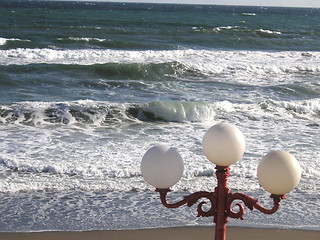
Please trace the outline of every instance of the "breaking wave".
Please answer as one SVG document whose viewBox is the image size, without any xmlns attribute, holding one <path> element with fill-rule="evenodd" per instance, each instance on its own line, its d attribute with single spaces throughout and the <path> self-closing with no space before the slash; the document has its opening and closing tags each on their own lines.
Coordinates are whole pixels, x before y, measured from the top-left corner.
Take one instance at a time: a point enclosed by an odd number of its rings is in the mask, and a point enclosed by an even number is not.
<svg viewBox="0 0 320 240">
<path fill-rule="evenodd" d="M 228 105 L 223 103 L 211 104 L 188 102 L 158 102 L 142 104 L 116 104 L 104 102 L 86 101 L 57 103 L 47 102 L 29 102 L 17 103 L 6 105 L 0 107 L 0 123 L 7 124 L 46 125 L 57 125 L 61 124 L 66 125 L 93 126 L 98 127 L 113 124 L 120 124 L 124 122 L 141 121 L 145 121 L 185 122 L 199 122 L 213 119 L 217 111 L 221 108 Z"/>
<path fill-rule="evenodd" d="M 146 122 L 202 122 L 208 122 L 221 117 L 223 113 L 232 112 L 237 112 L 246 115 L 257 115 L 253 118 L 258 119 L 259 115 L 272 115 L 277 116 L 285 114 L 295 117 L 314 119 L 320 118 L 320 98 L 310 100 L 296 101 L 286 102 L 288 101 L 267 101 L 261 102 L 254 106 L 251 104 L 233 104 L 228 101 L 224 101 L 212 103 L 192 102 L 157 102 L 134 104 L 124 104 L 92 101 L 90 100 L 57 103 L 51 102 L 26 102 L 9 104 L 0 106 L 0 124 L 19 124 L 39 126 L 54 125 L 66 125 L 84 127 L 90 126 L 95 127 L 100 127 L 118 124 L 130 123 L 139 121 Z M 258 108 L 260 113 L 256 112 Z"/>
<path fill-rule="evenodd" d="M 194 77 L 211 77 L 217 75 L 239 79 L 249 79 L 255 83 L 250 76 L 265 82 L 258 84 L 270 84 L 270 79 L 265 78 L 276 76 L 281 80 L 289 75 L 293 75 L 319 74 L 320 70 L 319 64 L 320 60 L 320 52 L 272 52 L 250 51 L 220 51 L 198 50 L 189 49 L 185 50 L 177 50 L 155 51 L 148 50 L 144 51 L 108 50 L 91 49 L 79 50 L 30 49 L 24 49 L 0 50 L 0 64 L 4 71 L 16 70 L 20 67 L 35 71 L 40 64 L 42 69 L 68 69 L 83 70 L 100 74 L 105 77 L 127 77 L 132 79 L 157 78 L 169 76 Z"/>
</svg>

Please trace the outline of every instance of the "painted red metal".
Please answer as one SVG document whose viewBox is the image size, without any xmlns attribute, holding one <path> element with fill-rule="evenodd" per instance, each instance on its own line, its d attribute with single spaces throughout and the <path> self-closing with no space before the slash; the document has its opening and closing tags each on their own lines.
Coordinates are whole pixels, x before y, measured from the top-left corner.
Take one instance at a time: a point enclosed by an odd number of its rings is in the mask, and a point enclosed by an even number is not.
<svg viewBox="0 0 320 240">
<path fill-rule="evenodd" d="M 217 166 L 216 169 L 216 175 L 218 183 L 218 185 L 215 190 L 215 192 L 217 196 L 217 208 L 216 213 L 214 216 L 214 220 L 216 228 L 215 229 L 215 239 L 218 240 L 225 240 L 226 238 L 226 225 L 228 221 L 227 210 L 226 212 L 228 202 L 227 201 L 227 197 L 229 193 L 228 182 L 228 178 L 230 174 L 229 170 L 230 168 L 229 167 L 225 167 Z"/>
<path fill-rule="evenodd" d="M 198 205 L 197 210 L 198 214 L 197 217 L 208 217 L 213 216 L 215 225 L 215 240 L 226 240 L 226 226 L 228 221 L 228 217 L 242 219 L 243 221 L 245 212 L 242 203 L 236 203 L 239 209 L 238 212 L 233 211 L 232 203 L 236 200 L 241 200 L 248 209 L 252 210 L 256 209 L 265 214 L 274 214 L 279 208 L 281 199 L 286 199 L 285 195 L 270 195 L 273 200 L 273 207 L 270 209 L 265 208 L 258 203 L 258 200 L 252 198 L 245 194 L 239 193 L 231 193 L 228 184 L 228 178 L 230 174 L 230 167 L 216 166 L 216 175 L 218 184 L 214 192 L 199 191 L 184 197 L 181 201 L 172 204 L 167 202 L 167 194 L 172 190 L 168 189 L 155 189 L 159 192 L 161 201 L 164 206 L 168 208 L 177 208 L 185 204 L 190 207 L 197 203 L 201 199 L 207 199 L 210 203 L 210 210 L 205 210 L 202 208 L 206 201 L 201 201 Z"/>
</svg>

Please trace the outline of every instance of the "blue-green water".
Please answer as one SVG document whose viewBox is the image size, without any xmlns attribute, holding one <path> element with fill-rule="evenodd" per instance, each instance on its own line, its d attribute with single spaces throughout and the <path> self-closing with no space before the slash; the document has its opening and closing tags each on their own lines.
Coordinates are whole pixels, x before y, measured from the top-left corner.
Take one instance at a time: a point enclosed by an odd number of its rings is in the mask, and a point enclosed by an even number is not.
<svg viewBox="0 0 320 240">
<path fill-rule="evenodd" d="M 194 191 L 205 190 L 212 191 L 216 183 L 213 176 L 214 166 L 203 156 L 201 142 L 205 131 L 216 122 L 227 121 L 238 126 L 246 137 L 246 151 L 243 159 L 231 167 L 230 190 L 247 193 L 267 204 L 269 200 L 268 195 L 259 185 L 256 176 L 256 168 L 261 157 L 271 150 L 284 149 L 296 156 L 303 170 L 301 183 L 283 203 L 281 211 L 270 217 L 254 211 L 248 214 L 244 221 L 230 219 L 230 224 L 312 228 L 319 229 L 318 217 L 320 202 L 319 188 L 320 102 L 320 9 L 151 4 L 15 1 L 0 1 L 0 231 L 116 229 L 212 224 L 212 218 L 195 218 L 195 209 L 186 207 L 178 210 L 168 210 L 162 206 L 152 188 L 143 181 L 140 172 L 140 162 L 144 152 L 157 143 L 166 143 L 177 148 L 185 160 L 185 174 L 175 188 L 177 198 Z"/>
</svg>

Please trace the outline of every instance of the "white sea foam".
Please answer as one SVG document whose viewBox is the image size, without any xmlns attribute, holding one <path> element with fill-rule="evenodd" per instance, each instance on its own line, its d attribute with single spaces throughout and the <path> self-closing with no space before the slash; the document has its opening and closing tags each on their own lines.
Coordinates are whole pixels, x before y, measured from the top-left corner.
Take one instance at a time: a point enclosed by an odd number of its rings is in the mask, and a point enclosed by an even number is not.
<svg viewBox="0 0 320 240">
<path fill-rule="evenodd" d="M 93 38 L 77 37 L 69 37 L 67 38 L 57 38 L 57 40 L 64 40 L 66 39 L 74 41 L 83 41 L 87 42 L 92 41 L 103 42 L 108 40 L 104 39 L 98 38 Z"/>
<path fill-rule="evenodd" d="M 213 28 L 214 33 L 215 32 L 219 32 L 225 30 L 233 30 L 238 29 L 241 27 L 239 26 L 219 26 L 221 27 L 217 27 Z"/>
<path fill-rule="evenodd" d="M 320 52 L 275 52 L 253 51 L 229 51 L 189 50 L 145 51 L 105 50 L 92 49 L 76 50 L 35 49 L 34 49 L 21 49 L 0 50 L 0 65 L 21 65 L 47 63 L 48 64 L 73 64 L 86 65 L 112 63 L 143 63 L 141 64 L 176 62 L 182 64 L 187 69 L 198 72 L 205 76 L 209 76 L 220 75 L 229 78 L 233 81 L 253 85 L 257 84 L 266 85 L 278 84 L 284 82 L 297 81 L 294 74 L 318 74 L 320 71 Z"/>
<path fill-rule="evenodd" d="M 282 33 L 279 31 L 270 30 L 266 29 L 260 29 L 256 31 L 260 32 L 272 35 L 273 34 L 277 35 L 281 35 Z"/>
<path fill-rule="evenodd" d="M 7 159 L 0 159 L 0 165 L 5 168 L 10 169 L 17 172 L 24 173 L 38 173 L 59 174 L 63 174 L 71 176 L 76 176 L 74 175 L 83 176 L 88 176 L 86 177 L 95 176 L 102 176 L 102 173 L 97 169 L 88 168 L 84 168 L 78 165 L 68 165 L 64 163 L 56 164 L 52 164 L 52 165 L 44 163 L 44 162 L 36 164 L 30 164 L 13 160 Z"/>
<path fill-rule="evenodd" d="M 9 41 L 18 41 L 27 42 L 31 42 L 30 40 L 26 39 L 11 38 L 4 38 L 0 37 L 0 46 L 3 45 L 4 45 Z"/>
<path fill-rule="evenodd" d="M 247 16 L 255 16 L 257 14 L 255 13 L 242 13 L 242 15 Z"/>
<path fill-rule="evenodd" d="M 285 101 L 277 103 L 277 105 L 284 108 L 288 111 L 293 112 L 296 114 L 298 114 L 301 116 L 313 116 L 319 118 L 320 116 L 320 98 L 316 98 L 314 99 L 298 101 Z"/>
<path fill-rule="evenodd" d="M 4 45 L 6 43 L 7 39 L 3 38 L 0 38 L 0 45 Z"/>
<path fill-rule="evenodd" d="M 49 126 L 47 125 L 65 124 L 71 126 L 90 126 L 99 127 L 106 119 L 107 115 L 112 115 L 115 120 L 121 121 L 127 119 L 125 110 L 131 106 L 129 104 L 126 106 L 122 104 L 103 102 L 99 102 L 88 100 L 81 100 L 83 101 L 65 102 L 30 102 L 12 103 L 14 104 L 0 106 L 0 112 L 2 113 L 0 117 L 0 122 L 4 124 L 8 123 L 13 124 L 27 124 Z M 116 113 L 112 113 L 112 108 L 116 108 Z"/>
</svg>

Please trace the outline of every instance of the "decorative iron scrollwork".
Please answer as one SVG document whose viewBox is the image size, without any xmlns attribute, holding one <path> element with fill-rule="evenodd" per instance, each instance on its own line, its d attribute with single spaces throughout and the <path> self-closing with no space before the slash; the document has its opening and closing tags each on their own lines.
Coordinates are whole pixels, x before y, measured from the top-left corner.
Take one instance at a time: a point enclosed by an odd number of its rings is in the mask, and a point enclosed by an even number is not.
<svg viewBox="0 0 320 240">
<path fill-rule="evenodd" d="M 208 203 L 205 201 L 200 202 L 197 207 L 197 211 L 198 213 L 197 217 L 208 217 L 213 216 L 215 215 L 216 203 L 216 198 L 214 193 L 213 192 L 209 192 L 203 191 L 196 192 L 187 196 L 184 196 L 183 200 L 180 201 L 172 204 L 167 202 L 167 194 L 172 190 L 168 189 L 156 189 L 156 191 L 160 193 L 160 198 L 163 205 L 168 208 L 177 208 L 185 204 L 189 207 L 190 207 L 196 204 L 200 199 L 205 198 L 209 200 L 211 205 L 209 210 L 205 210 L 204 211 L 203 206 Z"/>
<path fill-rule="evenodd" d="M 198 214 L 197 217 L 208 217 L 212 216 L 216 217 L 217 211 L 217 204 L 216 192 L 210 192 L 202 191 L 196 192 L 187 196 L 184 196 L 182 200 L 175 203 L 168 203 L 167 198 L 167 194 L 172 190 L 168 189 L 156 189 L 156 191 L 160 193 L 160 198 L 163 205 L 168 208 L 177 208 L 185 204 L 190 207 L 196 204 L 200 199 L 205 198 L 210 201 L 210 206 L 209 210 L 204 210 L 203 207 L 208 201 L 202 201 L 198 204 L 197 209 Z M 270 209 L 266 208 L 259 204 L 257 200 L 245 194 L 239 193 L 233 193 L 227 192 L 227 199 L 225 212 L 226 218 L 228 217 L 235 218 L 243 220 L 245 211 L 244 206 L 240 203 L 234 204 L 239 208 L 238 212 L 234 211 L 232 203 L 236 200 L 242 201 L 246 207 L 252 210 L 256 209 L 266 214 L 272 214 L 276 212 L 279 208 L 281 199 L 287 198 L 283 195 L 271 195 L 271 198 L 273 198 L 273 207 Z"/>
<path fill-rule="evenodd" d="M 257 209 L 258 210 L 263 213 L 268 214 L 272 214 L 276 212 L 279 208 L 281 199 L 287 198 L 284 196 L 286 195 L 271 195 L 271 198 L 273 198 L 273 207 L 270 209 L 266 208 L 259 204 L 257 200 L 245 194 L 239 193 L 229 193 L 227 197 L 227 206 L 226 210 L 227 212 L 227 216 L 233 218 L 237 218 L 243 220 L 245 211 L 243 205 L 240 203 L 236 203 L 236 206 L 240 209 L 238 210 L 240 211 L 236 212 L 233 211 L 232 202 L 236 200 L 241 200 L 244 204 L 247 207 L 251 210 Z"/>
</svg>

